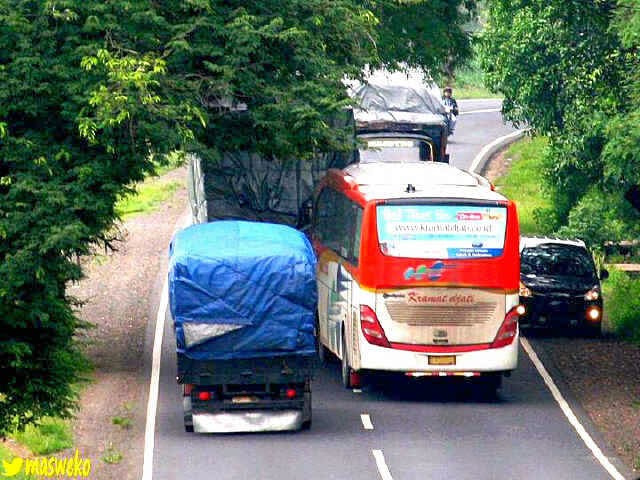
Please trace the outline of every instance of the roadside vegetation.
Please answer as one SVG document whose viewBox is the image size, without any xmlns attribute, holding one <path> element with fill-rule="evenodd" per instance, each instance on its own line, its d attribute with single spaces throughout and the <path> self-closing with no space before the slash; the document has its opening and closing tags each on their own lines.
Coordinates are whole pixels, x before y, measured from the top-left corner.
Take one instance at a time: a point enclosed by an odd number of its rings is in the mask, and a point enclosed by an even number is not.
<svg viewBox="0 0 640 480">
<path fill-rule="evenodd" d="M 539 209 L 539 218 L 544 218 L 543 230 L 583 238 L 593 250 L 604 251 L 605 242 L 618 242 L 640 238 L 640 60 L 637 54 L 640 43 L 640 10 L 636 0 L 620 0 L 616 2 L 592 2 L 534 0 L 506 2 L 499 0 L 487 0 L 487 22 L 480 41 L 480 58 L 487 84 L 491 89 L 504 95 L 503 110 L 507 119 L 530 128 L 534 134 L 547 139 L 547 144 L 539 157 L 540 187 L 548 199 L 548 207 Z"/>
<path fill-rule="evenodd" d="M 454 96 L 457 100 L 464 99 L 495 98 L 502 98 L 502 94 L 493 92 L 486 86 L 484 74 L 480 62 L 479 53 L 475 48 L 472 57 L 464 64 L 455 71 L 455 78 L 450 85 L 453 88 Z M 445 87 L 445 80 L 442 86 Z"/>
<path fill-rule="evenodd" d="M 547 213 L 553 206 L 550 195 L 545 191 L 545 177 L 543 165 L 548 157 L 548 140 L 541 137 L 524 139 L 511 145 L 504 154 L 504 161 L 511 163 L 509 171 L 495 181 L 496 188 L 507 197 L 515 201 L 518 207 L 521 235 L 538 236 L 558 235 L 564 237 L 586 239 L 577 232 L 572 232 L 568 229 L 562 229 L 558 232 L 552 231 L 552 224 L 547 222 Z M 610 278 L 602 282 L 607 315 L 616 333 L 623 338 L 640 342 L 640 279 L 632 277 L 609 263 Z M 603 263 L 611 261 L 599 250 L 594 250 L 594 256 Z"/>
<path fill-rule="evenodd" d="M 116 211 L 123 221 L 125 221 L 136 215 L 151 212 L 172 196 L 184 183 L 182 180 L 176 180 L 166 179 L 155 176 L 149 176 L 143 181 L 133 186 L 133 191 L 120 198 L 116 205 Z"/>
<path fill-rule="evenodd" d="M 59 452 L 73 446 L 73 436 L 70 421 L 58 418 L 44 417 L 39 423 L 29 425 L 22 431 L 16 431 L 10 436 L 24 446 L 34 455 L 48 455 Z"/>
<path fill-rule="evenodd" d="M 549 142 L 544 138 L 540 137 L 532 138 L 528 137 L 511 145 L 504 155 L 504 161 L 510 164 L 509 172 L 495 181 L 496 188 L 503 194 L 517 203 L 521 235 L 545 235 L 550 233 L 550 225 L 537 213 L 550 207 L 550 201 L 541 188 L 543 177 L 541 166 Z"/>
<path fill-rule="evenodd" d="M 65 450 L 73 446 L 73 435 L 70 421 L 64 419 L 48 417 L 44 417 L 37 423 L 27 425 L 24 430 L 17 430 L 11 433 L 8 437 L 15 441 L 19 448 L 19 452 L 12 451 L 10 443 L 0 444 L 0 466 L 2 466 L 4 461 L 11 462 L 15 457 L 24 458 L 25 454 L 30 458 L 41 456 L 48 456 Z M 36 478 L 30 475 L 26 475 L 23 468 L 17 475 L 10 477 L 17 480 L 32 480 Z"/>
</svg>

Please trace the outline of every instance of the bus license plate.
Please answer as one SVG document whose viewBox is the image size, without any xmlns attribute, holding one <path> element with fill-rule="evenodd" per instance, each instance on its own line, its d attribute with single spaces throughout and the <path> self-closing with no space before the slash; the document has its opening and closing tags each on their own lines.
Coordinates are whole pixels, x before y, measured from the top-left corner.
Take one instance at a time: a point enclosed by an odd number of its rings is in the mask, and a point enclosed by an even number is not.
<svg viewBox="0 0 640 480">
<path fill-rule="evenodd" d="M 455 361 L 456 357 L 454 356 L 429 356 L 428 359 L 428 364 L 431 365 L 455 365 L 456 363 Z"/>
<path fill-rule="evenodd" d="M 235 396 L 231 398 L 233 404 L 234 403 L 252 403 L 257 402 L 260 400 L 256 397 L 250 396 Z"/>
</svg>

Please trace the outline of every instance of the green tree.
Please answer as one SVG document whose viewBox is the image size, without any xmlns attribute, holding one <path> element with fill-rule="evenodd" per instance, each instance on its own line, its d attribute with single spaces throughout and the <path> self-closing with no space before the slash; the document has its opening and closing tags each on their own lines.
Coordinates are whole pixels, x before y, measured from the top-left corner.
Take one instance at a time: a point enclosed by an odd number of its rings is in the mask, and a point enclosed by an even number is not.
<svg viewBox="0 0 640 480">
<path fill-rule="evenodd" d="M 628 165 L 626 161 L 619 162 L 621 151 L 614 153 L 612 141 L 619 145 L 625 142 L 629 127 L 618 131 L 621 138 L 615 140 L 614 129 L 622 126 L 623 119 L 628 119 L 629 86 L 626 80 L 631 72 L 637 72 L 637 62 L 622 42 L 616 24 L 623 4 L 612 0 L 567 1 L 519 0 L 515 1 L 489 0 L 488 22 L 482 40 L 482 60 L 488 85 L 505 95 L 503 110 L 506 117 L 519 125 L 529 125 L 535 134 L 548 136 L 550 147 L 544 163 L 545 191 L 552 197 L 554 214 L 542 214 L 555 223 L 549 227 L 555 230 L 566 224 L 577 225 L 575 208 L 579 206 L 583 197 L 595 187 L 602 195 L 592 194 L 578 210 L 585 212 L 585 205 L 594 205 L 594 198 L 604 198 L 607 192 L 620 191 L 621 164 Z M 621 208 L 612 213 L 609 209 L 590 219 L 594 224 L 610 222 L 608 231 L 620 232 L 618 220 L 629 226 L 626 234 L 633 234 L 633 221 L 627 208 Z M 611 121 L 624 111 L 617 126 Z M 568 229 L 576 235 L 583 231 Z"/>
<path fill-rule="evenodd" d="M 0 380 L 0 433 L 47 415 L 69 415 L 76 402 L 71 385 L 81 379 L 85 362 L 73 336 L 83 326 L 76 316 L 77 302 L 67 295 L 66 286 L 83 275 L 77 258 L 88 254 L 94 244 L 112 245 L 116 200 L 168 153 L 177 150 L 196 153 L 206 161 L 217 161 L 225 151 L 245 150 L 273 160 L 306 159 L 324 151 L 345 148 L 350 141 L 349 132 L 332 127 L 329 119 L 350 104 L 342 82 L 345 76 L 359 77 L 365 66 L 404 61 L 433 69 L 445 61 L 445 52 L 465 48 L 465 34 L 458 31 L 461 1 L 410 2 L 405 7 L 423 16 L 404 15 L 403 2 L 386 3 L 382 23 L 371 10 L 383 5 L 349 0 L 168 1 L 86 0 L 0 0 Z M 402 48 L 395 49 L 391 31 L 402 32 Z"/>
<path fill-rule="evenodd" d="M 73 336 L 80 324 L 66 290 L 68 283 L 82 277 L 77 257 L 88 254 L 92 244 L 113 242 L 108 232 L 116 219 L 114 203 L 132 184 L 153 168 L 152 159 L 176 149 L 196 152 L 214 158 L 221 148 L 245 148 L 272 156 L 293 155 L 304 158 L 319 149 L 330 148 L 343 140 L 340 132 L 333 131 L 324 120 L 347 103 L 341 80 L 345 74 L 357 77 L 365 63 L 376 62 L 372 39 L 373 15 L 348 1 L 289 0 L 252 2 L 166 1 L 1 1 L 0 6 L 0 305 L 0 433 L 53 413 L 67 415 L 76 402 L 70 385 L 81 379 L 83 360 Z M 248 113 L 236 116 L 229 106 L 246 104 Z"/>
<path fill-rule="evenodd" d="M 379 54 L 383 62 L 391 65 L 402 62 L 414 67 L 424 68 L 437 77 L 441 74 L 452 77 L 454 67 L 471 58 L 471 37 L 465 26 L 476 16 L 476 0 L 364 0 L 363 5 L 374 12 L 379 21 L 377 29 Z"/>
</svg>

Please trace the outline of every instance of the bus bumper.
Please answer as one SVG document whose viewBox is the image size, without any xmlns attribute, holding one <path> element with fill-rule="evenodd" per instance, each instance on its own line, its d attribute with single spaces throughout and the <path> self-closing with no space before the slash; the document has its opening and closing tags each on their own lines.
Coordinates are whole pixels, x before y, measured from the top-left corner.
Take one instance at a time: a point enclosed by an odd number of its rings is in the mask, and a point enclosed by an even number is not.
<svg viewBox="0 0 640 480">
<path fill-rule="evenodd" d="M 474 373 L 507 372 L 517 368 L 518 360 L 518 350 L 519 338 L 517 335 L 511 344 L 501 348 L 494 348 L 464 352 L 439 353 L 417 352 L 409 351 L 372 345 L 362 338 L 360 340 L 360 369 L 365 370 L 396 372 L 426 372 Z M 447 365 L 441 363 L 452 363 Z"/>
</svg>

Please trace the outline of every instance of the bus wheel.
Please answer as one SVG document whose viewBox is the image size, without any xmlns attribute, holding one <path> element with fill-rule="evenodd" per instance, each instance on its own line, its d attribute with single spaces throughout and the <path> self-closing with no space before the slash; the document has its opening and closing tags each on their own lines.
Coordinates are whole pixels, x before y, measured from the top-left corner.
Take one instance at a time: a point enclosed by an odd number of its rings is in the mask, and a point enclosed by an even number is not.
<svg viewBox="0 0 640 480">
<path fill-rule="evenodd" d="M 327 364 L 327 354 L 326 347 L 321 343 L 320 339 L 318 339 L 318 343 L 317 352 L 320 363 L 323 366 Z"/>
<path fill-rule="evenodd" d="M 327 349 L 322 343 L 320 335 L 320 331 L 318 315 L 316 313 L 316 331 L 317 353 L 318 357 L 321 365 L 323 366 L 327 364 Z"/>
<path fill-rule="evenodd" d="M 342 339 L 342 348 L 341 371 L 342 381 L 343 385 L 346 389 L 359 388 L 361 385 L 360 374 L 352 369 L 349 364 L 348 358 L 348 354 L 347 350 L 346 341 L 343 334 Z"/>
<path fill-rule="evenodd" d="M 499 373 L 494 374 L 490 374 L 480 377 L 481 383 L 480 385 L 483 393 L 484 394 L 490 397 L 495 397 L 497 394 L 497 392 L 502 386 L 503 375 Z"/>
</svg>

